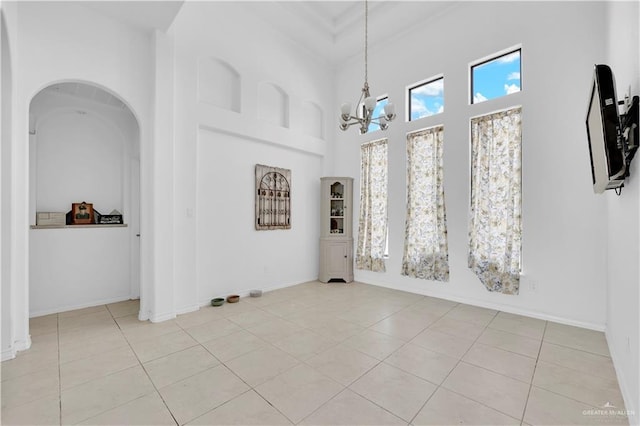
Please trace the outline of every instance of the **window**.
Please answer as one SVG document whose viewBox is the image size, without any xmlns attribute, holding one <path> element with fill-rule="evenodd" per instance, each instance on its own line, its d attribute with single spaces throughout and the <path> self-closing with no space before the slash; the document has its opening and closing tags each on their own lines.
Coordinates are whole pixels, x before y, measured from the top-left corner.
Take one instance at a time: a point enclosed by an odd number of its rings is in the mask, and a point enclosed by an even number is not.
<svg viewBox="0 0 640 426">
<path fill-rule="evenodd" d="M 448 249 L 443 179 L 443 143 L 444 129 L 442 125 L 432 128 L 411 133 L 407 137 L 407 210 L 404 249 L 401 274 L 412 277 L 447 282 L 449 278 Z"/>
<path fill-rule="evenodd" d="M 411 121 L 441 113 L 444 111 L 444 77 L 440 78 L 423 83 L 410 88 L 408 97 L 409 103 L 408 107 L 409 115 L 409 121 Z"/>
<path fill-rule="evenodd" d="M 382 139 L 361 145 L 360 199 L 360 204 L 358 238 L 356 252 L 356 268 L 380 272 L 385 272 L 385 257 L 387 246 L 387 139 Z"/>
<path fill-rule="evenodd" d="M 474 104 L 497 98 L 521 91 L 521 50 L 519 49 L 497 57 L 476 64 L 471 67 L 471 103 Z"/>
<path fill-rule="evenodd" d="M 372 114 L 372 117 L 376 118 L 384 114 L 384 107 L 388 102 L 388 97 L 385 97 L 378 99 L 375 107 Z M 371 122 L 368 127 L 368 132 L 380 130 L 380 127 L 378 123 Z M 364 109 L 364 103 L 362 107 Z"/>
<path fill-rule="evenodd" d="M 507 110 L 478 117 L 471 119 L 471 187 L 468 265 L 489 291 L 495 291 L 507 294 L 518 294 L 519 288 L 521 253 L 521 106 Z"/>
</svg>

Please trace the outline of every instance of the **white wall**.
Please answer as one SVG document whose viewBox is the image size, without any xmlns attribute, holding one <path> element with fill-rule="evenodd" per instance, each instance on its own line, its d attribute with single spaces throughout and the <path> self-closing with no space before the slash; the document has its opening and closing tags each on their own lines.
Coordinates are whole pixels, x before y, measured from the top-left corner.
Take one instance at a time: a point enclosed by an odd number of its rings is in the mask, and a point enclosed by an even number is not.
<svg viewBox="0 0 640 426">
<path fill-rule="evenodd" d="M 9 32 L 5 18 L 7 7 L 0 8 L 0 125 L 1 132 L 0 155 L 0 195 L 1 199 L 0 220 L 0 260 L 1 314 L 2 322 L 0 332 L 2 336 L 0 350 L 2 360 L 15 357 L 14 340 L 15 333 L 14 326 L 11 320 L 13 308 L 12 303 L 12 294 L 11 277 L 12 271 L 11 240 L 11 154 L 13 91 L 11 53 L 11 47 L 9 41 Z M 15 13 L 15 8 L 11 7 L 9 14 Z"/>
<path fill-rule="evenodd" d="M 318 157 L 284 148 L 270 146 L 262 141 L 249 139 L 203 128 L 199 133 L 197 151 L 197 202 L 195 213 L 197 220 L 197 276 L 199 300 L 203 304 L 215 297 L 221 297 L 230 294 L 248 293 L 252 289 L 266 289 L 296 284 L 317 279 L 318 270 L 319 220 L 319 195 L 321 164 Z M 255 180 L 255 164 L 265 164 L 289 168 L 292 173 L 291 192 L 292 196 L 291 217 L 292 228 L 288 230 L 256 231 L 254 226 Z"/>
<path fill-rule="evenodd" d="M 93 204 L 93 208 L 103 214 L 108 214 L 113 208 L 123 212 L 124 194 L 125 147 L 125 141 L 122 134 L 102 117 L 88 113 L 80 114 L 75 110 L 69 109 L 51 114 L 39 124 L 36 135 L 36 182 L 36 211 L 67 212 L 71 207 L 71 203 L 85 201 Z"/>
<path fill-rule="evenodd" d="M 543 7 L 537 2 L 469 2 L 451 6 L 447 12 L 369 50 L 369 81 L 373 95 L 388 94 L 401 113 L 385 134 L 389 139 L 389 256 L 386 273 L 355 271 L 357 280 L 592 328 L 604 330 L 606 318 L 606 205 L 592 193 L 589 160 L 584 124 L 584 119 L 593 63 L 604 60 L 605 3 L 547 2 Z M 469 182 L 469 118 L 515 105 L 523 106 L 523 277 L 519 296 L 489 293 L 467 266 L 467 237 Z M 445 124 L 444 179 L 449 244 L 450 282 L 444 283 L 408 278 L 400 275 L 404 235 L 406 181 L 405 176 L 406 132 L 437 124 Z M 518 45 L 522 46 L 522 92 L 476 105 L 469 105 L 468 64 L 491 54 Z M 445 76 L 445 113 L 407 124 L 402 113 L 406 86 L 441 73 Z M 378 132 L 360 137 L 354 129 L 344 133 L 336 129 L 335 174 L 356 177 L 355 188 L 359 188 L 359 144 L 383 135 Z M 360 56 L 344 66 L 337 74 L 337 97 L 352 102 L 362 84 L 362 60 Z"/>
<path fill-rule="evenodd" d="M 174 206 L 174 272 L 176 313 L 194 309 L 216 296 L 246 292 L 254 288 L 264 289 L 316 279 L 318 272 L 319 218 L 319 178 L 328 171 L 324 158 L 328 151 L 327 141 L 309 134 L 332 134 L 326 121 L 322 125 L 322 132 L 306 130 L 300 107 L 311 102 L 326 112 L 333 108 L 331 70 L 327 65 L 275 31 L 251 13 L 251 5 L 243 2 L 186 2 L 171 28 L 175 38 L 175 104 L 181 106 L 175 109 Z M 254 230 L 254 167 L 256 163 L 292 169 L 292 226 L 291 230 L 259 231 Z M 211 85 L 203 84 L 204 96 L 198 96 L 199 62 L 212 59 L 225 65 L 201 67 L 230 73 L 223 77 L 239 83 L 239 94 L 221 93 L 220 101 L 213 100 L 207 90 Z M 264 105 L 260 89 L 263 84 L 277 86 L 283 95 L 271 105 L 279 110 L 271 112 L 280 119 L 275 123 L 260 119 L 259 105 Z M 283 99 L 288 99 L 289 107 L 283 109 Z"/>
<path fill-rule="evenodd" d="M 32 229 L 30 235 L 30 316 L 37 316 L 130 299 L 131 294 L 130 275 L 130 227 L 120 227 L 106 228 L 94 228 Z"/>
<path fill-rule="evenodd" d="M 14 341 L 28 341 L 29 279 L 29 161 L 28 113 L 30 100 L 43 88 L 55 82 L 74 80 L 92 82 L 118 95 L 132 110 L 140 123 L 141 147 L 143 155 L 149 151 L 152 101 L 150 38 L 148 34 L 105 16 L 74 2 L 3 2 L 3 8 L 9 3 L 17 10 L 9 23 L 15 30 L 13 63 L 14 71 L 14 136 L 12 140 L 12 180 L 11 185 L 12 243 L 12 271 L 11 286 L 13 311 L 7 320 L 15 330 Z M 142 173 L 143 182 L 142 203 L 144 211 L 149 211 L 149 201 L 154 195 L 149 162 L 142 162 Z M 144 247 L 147 243 L 143 240 L 143 293 L 146 281 L 150 287 L 153 277 L 151 258 L 152 250 Z M 144 294 L 140 314 L 148 315 Z M 143 234 L 152 222 L 151 218 L 142 224 Z"/>
<path fill-rule="evenodd" d="M 640 175 L 639 171 L 640 163 L 637 156 L 631 166 L 630 175 L 619 197 L 610 191 L 598 201 L 607 206 L 608 245 L 607 328 L 606 333 L 609 346 L 616 368 L 618 378 L 625 401 L 626 409 L 634 413 L 630 418 L 630 424 L 638 424 L 640 420 L 640 288 Z M 618 100 L 622 100 L 631 87 L 631 95 L 640 95 L 640 45 L 638 25 L 640 21 L 640 8 L 637 2 L 610 2 L 608 18 L 608 38 L 606 63 L 610 65 L 616 78 Z"/>
</svg>

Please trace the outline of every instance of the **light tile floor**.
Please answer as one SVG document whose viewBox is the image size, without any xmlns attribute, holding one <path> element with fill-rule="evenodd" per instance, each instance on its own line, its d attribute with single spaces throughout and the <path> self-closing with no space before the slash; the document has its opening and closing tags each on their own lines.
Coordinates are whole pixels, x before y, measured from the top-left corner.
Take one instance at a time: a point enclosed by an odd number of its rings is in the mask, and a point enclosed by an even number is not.
<svg viewBox="0 0 640 426">
<path fill-rule="evenodd" d="M 627 424 L 626 416 L 607 413 L 625 410 L 603 333 L 358 283 L 331 283 L 311 282 L 263 294 L 261 298 L 242 298 L 239 303 L 207 308 L 158 324 L 137 321 L 138 301 L 128 301 L 31 319 L 32 348 L 2 364 L 2 424 L 184 425 L 229 424 L 381 425 L 486 424 L 494 425 L 583 424 Z"/>
</svg>

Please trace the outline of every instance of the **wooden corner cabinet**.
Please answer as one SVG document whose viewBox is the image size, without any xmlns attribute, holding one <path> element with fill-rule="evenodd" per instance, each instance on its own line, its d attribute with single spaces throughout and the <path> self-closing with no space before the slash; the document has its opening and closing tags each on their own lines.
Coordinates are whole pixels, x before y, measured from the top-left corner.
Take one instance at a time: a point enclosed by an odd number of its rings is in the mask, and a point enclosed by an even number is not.
<svg viewBox="0 0 640 426">
<path fill-rule="evenodd" d="M 326 282 L 333 280 L 343 280 L 347 282 L 353 281 L 353 236 L 352 232 L 353 220 L 352 206 L 353 190 L 353 177 L 321 177 L 321 224 L 319 281 Z"/>
</svg>

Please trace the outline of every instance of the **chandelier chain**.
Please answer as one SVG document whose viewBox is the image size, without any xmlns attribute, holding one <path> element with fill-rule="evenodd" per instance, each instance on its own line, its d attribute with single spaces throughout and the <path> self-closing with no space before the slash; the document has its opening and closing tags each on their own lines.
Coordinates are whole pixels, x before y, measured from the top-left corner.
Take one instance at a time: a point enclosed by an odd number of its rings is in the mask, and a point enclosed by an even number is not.
<svg viewBox="0 0 640 426">
<path fill-rule="evenodd" d="M 364 55 L 365 69 L 365 86 L 368 86 L 368 2 L 369 1 L 365 0 L 365 44 Z"/>
</svg>

